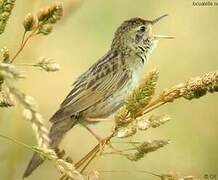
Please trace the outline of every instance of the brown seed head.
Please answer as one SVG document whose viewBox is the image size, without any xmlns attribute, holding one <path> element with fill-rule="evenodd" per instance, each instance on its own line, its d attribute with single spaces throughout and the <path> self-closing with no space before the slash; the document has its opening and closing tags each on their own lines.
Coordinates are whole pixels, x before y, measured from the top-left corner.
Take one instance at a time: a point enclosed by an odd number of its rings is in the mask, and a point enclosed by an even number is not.
<svg viewBox="0 0 218 180">
<path fill-rule="evenodd" d="M 24 20 L 23 25 L 26 31 L 31 31 L 32 30 L 37 26 L 38 22 L 36 17 L 30 13 L 28 14 L 27 14 Z"/>
</svg>

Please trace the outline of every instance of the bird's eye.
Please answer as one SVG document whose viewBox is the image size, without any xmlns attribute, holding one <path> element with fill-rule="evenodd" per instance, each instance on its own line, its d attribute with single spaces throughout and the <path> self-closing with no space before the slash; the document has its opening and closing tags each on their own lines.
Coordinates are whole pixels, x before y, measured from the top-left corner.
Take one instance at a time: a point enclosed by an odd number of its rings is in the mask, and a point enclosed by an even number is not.
<svg viewBox="0 0 218 180">
<path fill-rule="evenodd" d="M 141 26 L 140 29 L 140 31 L 145 32 L 145 26 Z"/>
</svg>

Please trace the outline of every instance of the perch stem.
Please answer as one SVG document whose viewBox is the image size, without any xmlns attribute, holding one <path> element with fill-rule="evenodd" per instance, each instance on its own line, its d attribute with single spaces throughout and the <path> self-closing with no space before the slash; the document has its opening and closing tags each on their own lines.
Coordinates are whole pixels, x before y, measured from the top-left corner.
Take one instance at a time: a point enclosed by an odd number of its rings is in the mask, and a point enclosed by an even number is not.
<svg viewBox="0 0 218 180">
<path fill-rule="evenodd" d="M 88 153 L 80 160 L 75 164 L 75 167 L 78 168 L 82 166 L 87 160 L 90 160 L 85 166 L 82 170 L 84 171 L 86 168 L 90 163 L 96 156 L 99 151 L 100 153 L 101 147 L 101 146 L 102 145 L 98 144 Z M 113 131 L 105 140 L 105 144 L 104 145 L 108 144 L 110 142 L 111 138 L 115 136 L 116 132 L 117 131 Z"/>
<path fill-rule="evenodd" d="M 98 144 L 88 153 L 80 160 L 75 164 L 75 166 L 77 169 L 88 159 L 93 155 L 91 154 L 93 154 L 98 150 L 99 146 L 99 144 Z"/>
<path fill-rule="evenodd" d="M 146 114 L 154 110 L 155 109 L 156 109 L 163 105 L 167 103 L 168 102 L 161 102 L 157 104 L 155 104 L 149 108 L 144 111 L 143 114 Z"/>
<path fill-rule="evenodd" d="M 86 161 L 88 161 L 84 167 L 82 168 L 81 172 L 83 172 L 91 162 L 96 156 L 98 152 L 99 152 L 101 147 L 100 144 L 98 144 L 88 153 L 80 160 L 75 164 L 75 166 L 77 169 L 83 165 Z M 150 103 L 143 112 L 142 111 L 137 114 L 139 116 L 140 113 L 142 113 L 144 114 L 149 112 L 157 108 L 166 103 L 167 102 L 161 102 L 160 99 L 158 99 Z M 116 128 L 111 134 L 111 135 L 106 138 L 105 143 L 106 144 L 108 144 L 110 142 L 111 138 L 113 138 L 118 130 Z"/>
<path fill-rule="evenodd" d="M 96 153 L 93 153 L 89 160 L 87 162 L 81 170 L 81 173 L 85 172 L 84 171 L 88 166 L 94 159 L 97 155 L 100 150 L 99 147 L 97 151 L 94 152 Z"/>
</svg>

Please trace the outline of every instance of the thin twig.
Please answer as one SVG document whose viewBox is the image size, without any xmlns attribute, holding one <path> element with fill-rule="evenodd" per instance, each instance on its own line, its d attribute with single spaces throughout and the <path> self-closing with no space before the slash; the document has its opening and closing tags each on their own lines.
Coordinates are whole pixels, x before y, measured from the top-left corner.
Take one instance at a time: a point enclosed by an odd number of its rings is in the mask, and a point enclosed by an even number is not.
<svg viewBox="0 0 218 180">
<path fill-rule="evenodd" d="M 124 170 L 107 170 L 109 171 L 105 170 L 101 170 L 98 172 L 107 173 L 144 173 L 148 174 L 161 178 L 162 178 L 164 177 L 155 173 L 143 170 L 137 170 L 130 172 L 132 171 Z"/>
<path fill-rule="evenodd" d="M 36 34 L 34 33 L 39 29 L 37 28 L 25 39 L 26 40 L 22 39 L 22 41 L 21 45 L 17 52 L 11 60 L 10 63 L 13 63 L 14 61 L 17 57 L 22 51 L 28 42 L 31 38 L 32 37 Z M 26 33 L 24 33 L 23 37 L 24 39 L 26 34 Z"/>
<path fill-rule="evenodd" d="M 78 169 L 88 158 L 89 160 L 89 156 L 90 158 L 94 152 L 95 154 L 95 151 L 97 151 L 99 147 L 99 144 L 98 144 L 90 151 L 81 159 L 75 164 L 75 167 Z"/>
<path fill-rule="evenodd" d="M 41 154 L 41 151 L 39 151 L 35 148 L 26 144 L 22 142 L 17 140 L 5 135 L 0 134 L 0 137 L 8 140 L 15 143 L 16 144 L 20 145 L 30 150 Z"/>
<path fill-rule="evenodd" d="M 110 143 L 123 144 L 140 144 L 140 142 L 130 141 L 123 141 L 125 142 L 117 141 L 113 141 Z"/>
<path fill-rule="evenodd" d="M 15 143 L 16 144 L 23 146 L 28 149 L 32 150 L 32 147 L 20 141 L 14 139 L 5 135 L 0 134 L 0 137 L 6 139 Z"/>
<path fill-rule="evenodd" d="M 27 31 L 25 30 L 22 37 L 21 46 L 24 42 Z"/>
<path fill-rule="evenodd" d="M 90 158 L 81 170 L 81 173 L 85 172 L 84 171 L 88 166 L 94 159 L 100 150 L 100 147 L 97 152 L 96 150 L 95 154 L 94 152 Z"/>
<path fill-rule="evenodd" d="M 115 154 L 119 154 L 124 155 L 126 154 L 122 152 L 127 151 L 132 151 L 136 149 L 136 147 L 131 147 L 133 148 L 128 148 L 120 150 L 117 150 L 109 152 L 103 153 L 103 155 Z"/>
<path fill-rule="evenodd" d="M 160 102 L 159 104 L 155 104 L 149 108 L 144 111 L 143 114 L 146 114 L 154 110 L 155 109 L 156 109 L 163 105 L 167 103 L 168 102 Z"/>
<path fill-rule="evenodd" d="M 88 153 L 79 161 L 75 164 L 76 169 L 77 169 L 83 165 L 88 159 L 89 161 L 89 157 L 90 159 L 94 153 L 96 158 L 96 154 L 101 150 L 101 146 L 102 145 L 98 144 Z M 113 131 L 110 136 L 109 136 L 105 139 L 105 143 L 104 145 L 108 144 L 110 142 L 111 138 L 115 136 L 116 132 L 117 131 Z M 89 164 L 91 162 L 90 160 Z M 94 159 L 93 157 L 92 160 Z"/>
</svg>

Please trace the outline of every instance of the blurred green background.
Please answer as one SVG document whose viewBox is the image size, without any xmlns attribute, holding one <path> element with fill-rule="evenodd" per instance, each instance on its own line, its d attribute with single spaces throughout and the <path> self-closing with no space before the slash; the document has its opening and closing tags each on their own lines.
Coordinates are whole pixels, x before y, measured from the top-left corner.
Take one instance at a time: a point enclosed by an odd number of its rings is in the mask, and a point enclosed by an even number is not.
<svg viewBox="0 0 218 180">
<path fill-rule="evenodd" d="M 153 27 L 156 34 L 164 34 L 176 36 L 175 40 L 161 40 L 151 58 L 149 64 L 145 67 L 146 72 L 156 67 L 160 72 L 158 91 L 206 72 L 217 70 L 218 64 L 218 25 L 217 21 L 218 15 L 218 7 L 194 7 L 191 0 L 180 0 L 176 1 L 168 0 L 100 0 L 69 1 L 65 0 L 66 6 L 73 5 L 73 9 L 63 21 L 58 24 L 51 35 L 38 37 L 32 40 L 14 64 L 38 62 L 40 55 L 55 59 L 61 66 L 61 71 L 54 73 L 48 73 L 35 69 L 23 67 L 28 77 L 18 83 L 18 87 L 28 94 L 36 98 L 42 113 L 47 120 L 56 111 L 60 103 L 69 91 L 75 79 L 108 50 L 115 30 L 122 21 L 135 16 L 151 19 L 165 13 L 171 15 Z M 168 114 L 172 117 L 172 121 L 162 127 L 138 134 L 135 138 L 140 140 L 165 139 L 171 139 L 172 143 L 159 151 L 149 154 L 141 161 L 134 163 L 118 156 L 110 156 L 102 158 L 92 164 L 90 168 L 100 171 L 100 180 L 116 179 L 137 180 L 147 179 L 152 180 L 157 178 L 147 174 L 133 172 L 137 170 L 144 170 L 156 173 L 179 172 L 185 175 L 193 175 L 203 179 L 205 174 L 218 174 L 218 148 L 217 144 L 218 132 L 218 94 L 210 94 L 198 100 L 188 101 L 182 99 L 160 108 L 156 114 Z M 0 180 L 10 180 L 21 179 L 22 174 L 32 154 L 29 150 L 0 138 Z M 23 31 L 22 22 L 27 12 L 37 12 L 39 8 L 53 2 L 46 0 L 22 0 L 16 2 L 16 6 L 10 19 L 5 33 L 0 38 L 0 47 L 7 46 L 14 55 L 19 45 Z M 29 122 L 23 120 L 21 114 L 21 107 L 8 109 L 0 109 L 0 133 L 17 139 L 30 145 L 34 145 L 36 141 Z M 65 138 L 62 145 L 76 162 L 97 142 L 82 128 L 77 126 Z M 57 179 L 57 173 L 50 161 L 46 163 L 27 179 L 36 180 Z M 97 132 L 103 136 L 108 134 L 114 122 L 99 123 L 95 128 Z M 126 170 L 130 173 L 101 173 L 104 170 Z"/>
</svg>

